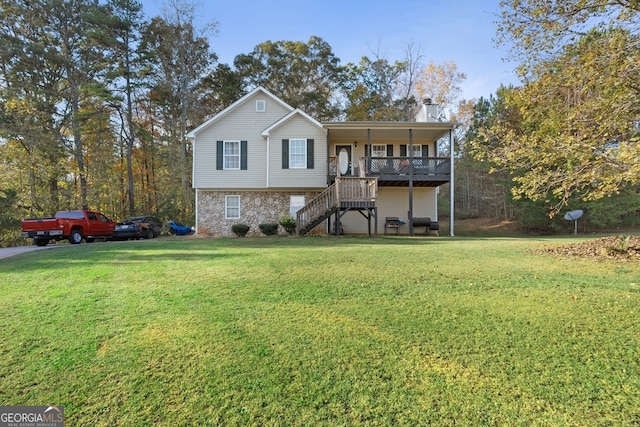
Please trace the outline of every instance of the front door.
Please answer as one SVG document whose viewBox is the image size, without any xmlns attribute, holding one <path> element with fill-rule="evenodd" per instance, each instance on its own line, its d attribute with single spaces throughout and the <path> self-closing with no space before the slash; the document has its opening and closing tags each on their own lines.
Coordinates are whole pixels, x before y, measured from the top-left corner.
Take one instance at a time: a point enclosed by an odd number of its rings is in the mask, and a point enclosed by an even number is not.
<svg viewBox="0 0 640 427">
<path fill-rule="evenodd" d="M 338 165 L 337 165 L 340 175 L 352 175 L 352 162 L 351 153 L 352 147 L 349 145 L 336 145 L 335 148 L 336 152 L 335 153 L 338 157 Z"/>
</svg>

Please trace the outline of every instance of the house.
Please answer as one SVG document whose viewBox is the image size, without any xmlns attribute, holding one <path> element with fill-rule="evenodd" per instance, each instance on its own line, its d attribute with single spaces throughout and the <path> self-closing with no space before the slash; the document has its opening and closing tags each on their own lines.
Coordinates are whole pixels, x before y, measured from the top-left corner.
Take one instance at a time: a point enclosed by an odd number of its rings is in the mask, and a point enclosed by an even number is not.
<svg viewBox="0 0 640 427">
<path fill-rule="evenodd" d="M 437 220 L 437 187 L 451 181 L 453 170 L 449 156 L 439 157 L 437 141 L 444 137 L 452 138 L 452 131 L 457 124 L 437 121 L 437 106 L 427 103 L 423 105 L 416 122 L 319 122 L 304 112 L 290 106 L 265 89 L 258 87 L 187 134 L 193 141 L 193 184 L 196 194 L 196 233 L 220 236 L 231 235 L 232 224 L 241 223 L 249 225 L 252 233 L 259 233 L 258 224 L 277 222 L 284 213 L 296 217 L 298 234 L 305 234 L 314 229 L 349 234 L 374 234 L 385 229 L 387 217 L 397 218 L 399 226 L 394 232 L 413 235 L 429 228 L 424 218 L 430 218 L 433 226 Z M 453 235 L 453 221 L 449 222 Z"/>
</svg>

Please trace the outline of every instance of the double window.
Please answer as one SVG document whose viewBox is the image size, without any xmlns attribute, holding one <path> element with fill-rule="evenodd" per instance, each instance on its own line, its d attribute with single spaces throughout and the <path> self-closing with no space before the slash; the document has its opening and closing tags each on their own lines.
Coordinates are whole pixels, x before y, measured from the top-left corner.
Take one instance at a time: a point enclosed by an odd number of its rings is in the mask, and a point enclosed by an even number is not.
<svg viewBox="0 0 640 427">
<path fill-rule="evenodd" d="M 374 157 L 386 157 L 387 155 L 387 146 L 384 144 L 372 144 L 371 149 L 371 156 Z"/>
</svg>

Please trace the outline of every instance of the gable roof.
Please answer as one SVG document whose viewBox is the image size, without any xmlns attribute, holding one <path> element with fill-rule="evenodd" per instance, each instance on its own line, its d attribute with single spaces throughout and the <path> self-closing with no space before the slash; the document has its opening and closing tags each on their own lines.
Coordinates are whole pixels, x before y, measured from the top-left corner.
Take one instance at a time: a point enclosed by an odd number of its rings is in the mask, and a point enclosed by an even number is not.
<svg viewBox="0 0 640 427">
<path fill-rule="evenodd" d="M 281 125 L 285 123 L 293 117 L 299 115 L 301 116 L 315 126 L 323 130 L 323 125 L 319 122 L 301 110 L 296 108 L 280 119 L 265 129 L 262 133 L 262 137 L 268 137 L 271 131 L 275 130 L 277 128 Z"/>
<path fill-rule="evenodd" d="M 266 96 L 276 103 L 280 105 L 292 113 L 295 109 L 283 101 L 264 88 L 259 86 L 236 101 L 209 119 L 194 129 L 187 133 L 187 138 L 195 138 L 197 134 L 203 131 L 211 125 L 229 114 L 235 110 L 258 92 L 262 92 Z"/>
</svg>

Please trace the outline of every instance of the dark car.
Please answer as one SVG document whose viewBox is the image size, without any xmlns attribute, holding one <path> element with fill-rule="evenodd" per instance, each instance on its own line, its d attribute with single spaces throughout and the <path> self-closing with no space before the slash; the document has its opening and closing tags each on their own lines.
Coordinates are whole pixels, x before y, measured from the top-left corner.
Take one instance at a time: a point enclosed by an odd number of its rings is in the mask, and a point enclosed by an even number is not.
<svg viewBox="0 0 640 427">
<path fill-rule="evenodd" d="M 143 238 L 148 239 L 154 238 L 160 235 L 164 224 L 162 220 L 152 216 L 138 216 L 125 219 L 125 220 L 117 224 L 114 230 L 114 239 L 118 240 L 135 239 Z"/>
<path fill-rule="evenodd" d="M 189 227 L 184 225 L 183 224 L 172 221 L 168 222 L 170 234 L 177 235 L 188 235 L 194 233 L 195 231 L 193 227 Z"/>
</svg>

